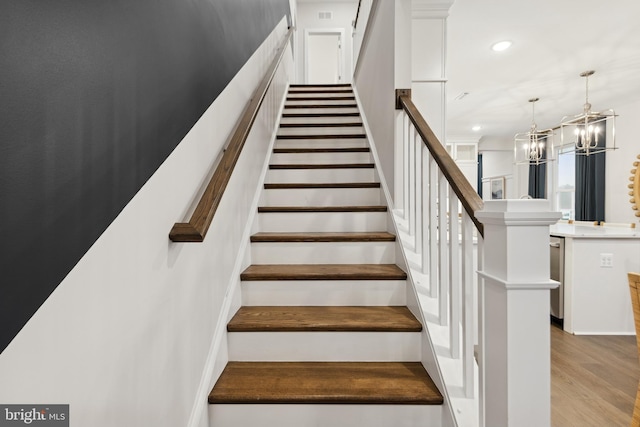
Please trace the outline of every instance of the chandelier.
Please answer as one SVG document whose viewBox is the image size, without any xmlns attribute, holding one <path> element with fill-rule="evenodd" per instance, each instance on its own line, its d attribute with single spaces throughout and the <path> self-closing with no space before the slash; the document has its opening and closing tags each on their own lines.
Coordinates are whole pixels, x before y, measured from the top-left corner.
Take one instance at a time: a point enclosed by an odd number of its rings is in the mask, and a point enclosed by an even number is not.
<svg viewBox="0 0 640 427">
<path fill-rule="evenodd" d="M 616 115 L 614 110 L 610 109 L 599 112 L 590 111 L 592 107 L 588 100 L 589 88 L 588 82 L 589 77 L 593 75 L 596 71 L 590 70 L 581 73 L 580 76 L 585 78 L 586 86 L 586 92 L 585 103 L 583 107 L 583 113 L 573 116 L 566 116 L 562 119 L 560 128 L 562 149 L 566 152 L 573 151 L 578 155 L 586 155 L 595 154 L 606 151 L 617 149 L 615 142 L 615 119 Z M 569 139 L 569 142 L 565 143 L 565 139 Z"/>
<path fill-rule="evenodd" d="M 553 129 L 538 130 L 535 121 L 535 104 L 540 98 L 533 98 L 528 100 L 532 106 L 532 120 L 530 128 L 528 132 L 520 133 L 516 134 L 514 138 L 514 155 L 516 164 L 533 164 L 537 165 L 549 162 L 554 160 L 549 156 L 553 155 Z"/>
</svg>

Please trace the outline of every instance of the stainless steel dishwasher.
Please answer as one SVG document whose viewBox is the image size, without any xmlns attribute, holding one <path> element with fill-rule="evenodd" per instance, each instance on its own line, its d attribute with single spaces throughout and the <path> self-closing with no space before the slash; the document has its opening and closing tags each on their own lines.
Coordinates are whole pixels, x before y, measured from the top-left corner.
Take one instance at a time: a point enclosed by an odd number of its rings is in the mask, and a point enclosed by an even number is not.
<svg viewBox="0 0 640 427">
<path fill-rule="evenodd" d="M 564 238 L 562 237 L 550 236 L 550 277 L 551 279 L 559 282 L 561 284 L 555 289 L 551 289 L 550 294 L 550 309 L 551 321 L 563 328 L 564 310 Z"/>
</svg>

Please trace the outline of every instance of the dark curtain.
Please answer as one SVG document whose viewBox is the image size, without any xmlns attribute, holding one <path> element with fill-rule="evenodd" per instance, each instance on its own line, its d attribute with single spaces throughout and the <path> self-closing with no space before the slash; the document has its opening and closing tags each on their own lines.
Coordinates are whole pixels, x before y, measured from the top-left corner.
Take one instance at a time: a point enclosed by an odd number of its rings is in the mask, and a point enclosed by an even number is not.
<svg viewBox="0 0 640 427">
<path fill-rule="evenodd" d="M 532 161 L 529 167 L 528 194 L 531 197 L 535 199 L 546 199 L 546 163 L 538 164 Z M 542 154 L 542 159 L 546 159 L 546 149 Z"/>
<path fill-rule="evenodd" d="M 483 170 L 482 153 L 478 154 L 478 159 L 477 180 L 477 191 L 481 199 L 482 199 L 483 196 L 482 191 L 482 184 Z"/>
<path fill-rule="evenodd" d="M 540 164 L 535 164 L 535 162 L 531 162 L 529 168 L 529 181 L 528 192 L 529 196 L 535 199 L 542 199 L 546 198 L 546 163 Z"/>
<path fill-rule="evenodd" d="M 575 196 L 575 219 L 582 221 L 604 221 L 605 203 L 605 152 L 601 152 L 596 154 L 584 155 L 584 151 L 576 151 L 575 166 L 575 181 L 576 185 Z M 602 132 L 602 136 L 598 142 L 598 147 L 605 147 L 606 143 L 605 138 L 606 132 Z"/>
</svg>

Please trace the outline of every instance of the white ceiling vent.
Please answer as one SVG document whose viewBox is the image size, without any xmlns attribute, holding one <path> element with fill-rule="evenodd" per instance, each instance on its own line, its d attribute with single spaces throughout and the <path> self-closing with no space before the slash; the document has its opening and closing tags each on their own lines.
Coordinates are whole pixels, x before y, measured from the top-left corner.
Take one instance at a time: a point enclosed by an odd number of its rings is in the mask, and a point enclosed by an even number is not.
<svg viewBox="0 0 640 427">
<path fill-rule="evenodd" d="M 319 12 L 318 15 L 319 19 L 322 20 L 331 20 L 332 18 L 332 12 L 328 11 L 330 12 Z"/>
</svg>

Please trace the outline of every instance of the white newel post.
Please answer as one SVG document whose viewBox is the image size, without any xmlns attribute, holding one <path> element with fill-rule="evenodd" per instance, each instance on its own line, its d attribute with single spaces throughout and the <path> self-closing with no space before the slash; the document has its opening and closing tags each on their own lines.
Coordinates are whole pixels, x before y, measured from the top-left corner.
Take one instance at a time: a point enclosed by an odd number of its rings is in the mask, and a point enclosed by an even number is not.
<svg viewBox="0 0 640 427">
<path fill-rule="evenodd" d="M 476 217 L 484 224 L 484 265 L 479 273 L 478 287 L 480 308 L 479 364 L 480 368 L 480 426 L 493 427 L 550 427 L 550 290 L 559 284 L 550 280 L 549 267 L 549 226 L 557 221 L 561 216 L 559 212 L 550 212 L 548 200 L 533 200 L 510 200 L 486 201 L 483 210 L 476 213 Z"/>
</svg>

